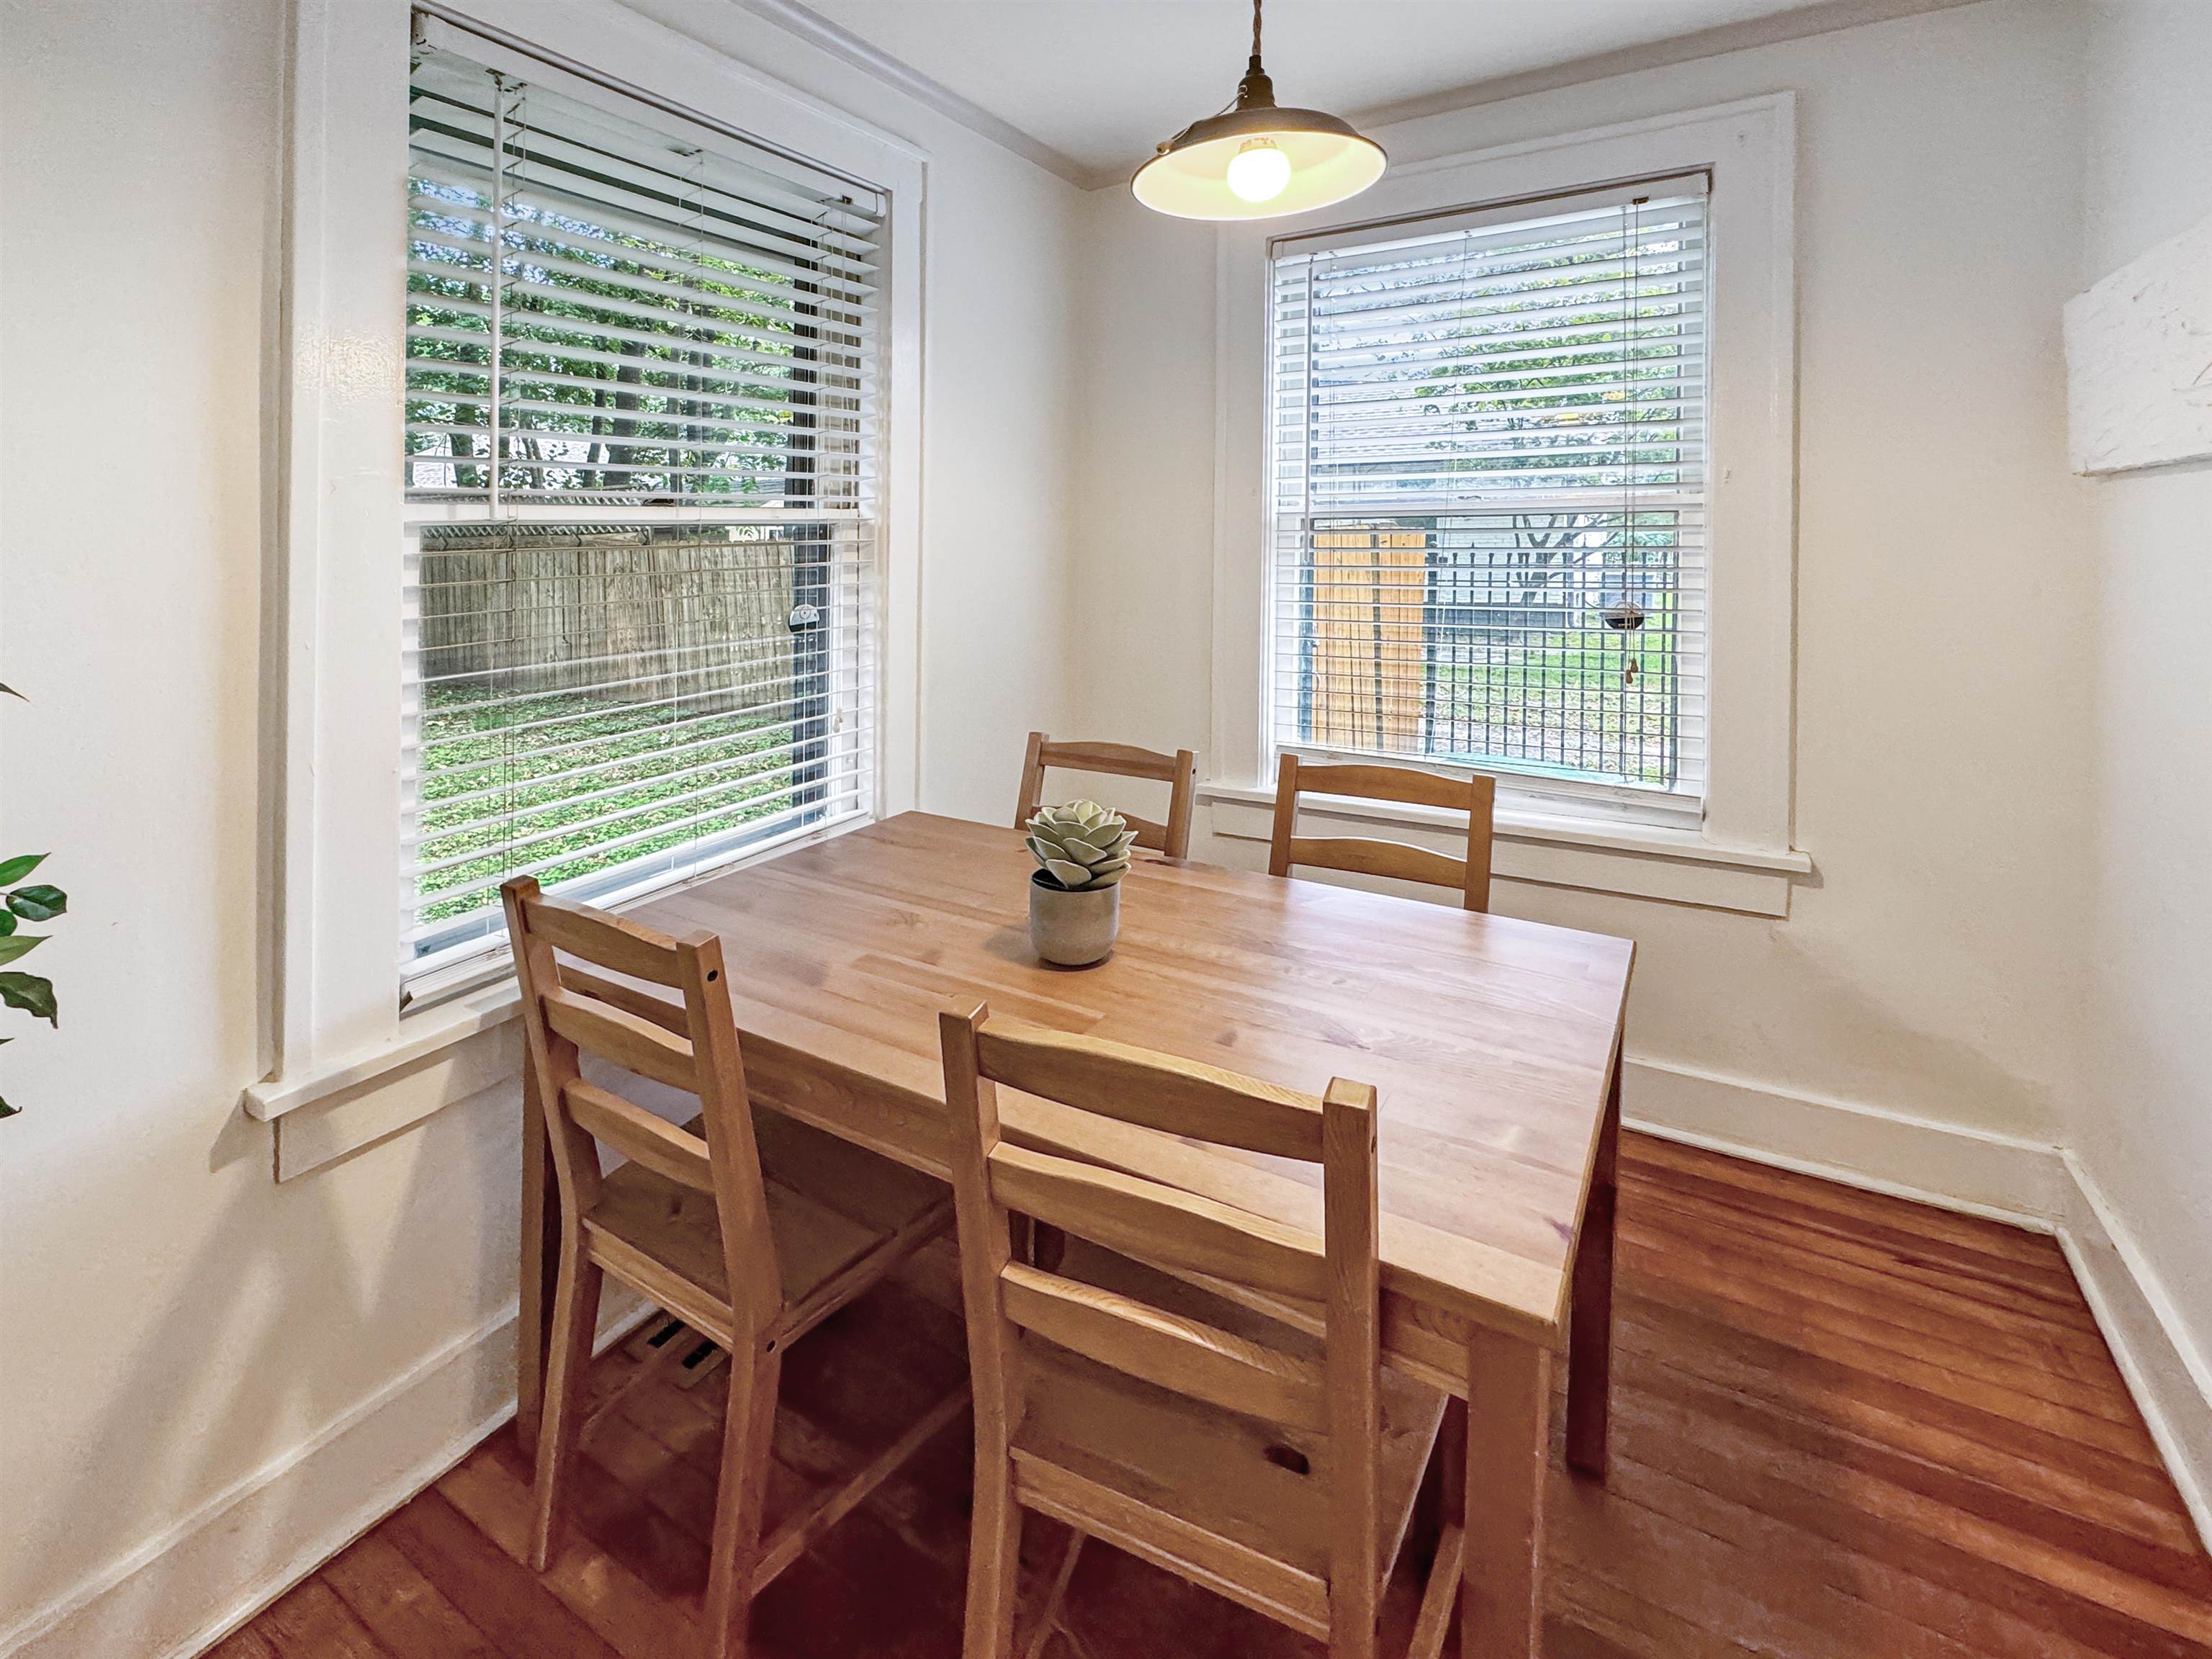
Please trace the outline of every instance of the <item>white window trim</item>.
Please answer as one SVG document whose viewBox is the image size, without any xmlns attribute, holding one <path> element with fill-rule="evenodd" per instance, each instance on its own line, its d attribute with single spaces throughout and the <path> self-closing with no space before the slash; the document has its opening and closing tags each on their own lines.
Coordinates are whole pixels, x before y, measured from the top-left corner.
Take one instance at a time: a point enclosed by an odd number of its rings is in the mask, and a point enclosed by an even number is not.
<svg viewBox="0 0 2212 1659">
<path fill-rule="evenodd" d="M 1217 234 L 1217 429 L 1211 776 L 1201 790 L 1218 835 L 1262 840 L 1274 759 L 1265 703 L 1267 431 L 1265 377 L 1269 237 L 1573 191 L 1625 179 L 1711 168 L 1713 227 L 1709 760 L 1703 822 L 1686 828 L 1674 814 L 1638 823 L 1633 812 L 1509 780 L 1500 792 L 1501 877 L 1786 915 L 1790 880 L 1813 866 L 1792 844 L 1796 422 L 1794 203 L 1795 95 L 1787 93 L 1403 165 L 1351 204 L 1300 220 L 1223 226 Z M 1339 804 L 1336 814 L 1433 831 L 1415 810 Z"/>
<path fill-rule="evenodd" d="M 407 93 L 410 9 L 407 0 L 295 0 L 285 263 L 284 432 L 277 454 L 285 547 L 271 609 L 280 671 L 270 715 L 282 737 L 270 757 L 274 996 L 270 1074 L 245 1092 L 247 1114 L 270 1120 L 416 1064 L 511 1016 L 512 988 L 499 983 L 401 1015 L 392 915 L 400 830 L 400 555 L 406 515 L 401 467 Z M 525 0 L 440 0 L 441 10 L 469 17 L 875 185 L 889 198 L 885 400 L 880 424 L 879 708 L 874 817 L 910 810 L 918 788 L 922 269 L 928 157 L 917 149 L 608 1 L 555 7 Z M 771 857 L 834 827 L 752 855 Z"/>
</svg>

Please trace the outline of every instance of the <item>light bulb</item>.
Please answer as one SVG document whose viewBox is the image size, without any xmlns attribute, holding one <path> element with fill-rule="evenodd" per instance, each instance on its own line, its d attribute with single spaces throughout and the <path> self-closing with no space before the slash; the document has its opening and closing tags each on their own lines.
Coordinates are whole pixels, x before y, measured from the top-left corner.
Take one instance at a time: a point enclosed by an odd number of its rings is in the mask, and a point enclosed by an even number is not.
<svg viewBox="0 0 2212 1659">
<path fill-rule="evenodd" d="M 1249 142 L 1227 164 L 1224 179 L 1231 191 L 1244 202 L 1260 204 L 1280 195 L 1290 182 L 1292 168 L 1289 158 L 1268 138 L 1256 138 Z"/>
</svg>

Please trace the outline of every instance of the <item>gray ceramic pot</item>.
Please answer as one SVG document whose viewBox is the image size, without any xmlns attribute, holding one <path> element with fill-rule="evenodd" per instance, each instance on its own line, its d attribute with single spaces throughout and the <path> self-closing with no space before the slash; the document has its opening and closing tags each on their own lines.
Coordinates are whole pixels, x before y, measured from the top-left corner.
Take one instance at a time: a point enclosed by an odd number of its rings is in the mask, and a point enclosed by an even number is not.
<svg viewBox="0 0 2212 1659">
<path fill-rule="evenodd" d="M 1030 888 L 1030 927 L 1034 949 L 1045 962 L 1064 966 L 1087 966 L 1101 961 L 1112 951 L 1118 931 L 1121 884 L 1081 891 L 1068 891 L 1049 883 L 1041 870 L 1033 876 Z"/>
</svg>

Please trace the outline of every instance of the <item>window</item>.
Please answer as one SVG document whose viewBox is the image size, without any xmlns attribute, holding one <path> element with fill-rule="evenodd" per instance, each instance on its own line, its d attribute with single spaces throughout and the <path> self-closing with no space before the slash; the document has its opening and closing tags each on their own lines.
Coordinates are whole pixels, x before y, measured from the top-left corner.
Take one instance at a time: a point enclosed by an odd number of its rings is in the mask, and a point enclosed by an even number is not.
<svg viewBox="0 0 2212 1659">
<path fill-rule="evenodd" d="M 417 44 L 410 82 L 402 623 L 400 957 L 404 979 L 472 963 L 501 943 L 498 884 L 517 873 L 602 902 L 787 836 L 872 810 L 874 794 L 877 332 L 883 204 L 836 175 L 641 109 L 634 119 L 439 44 Z"/>
<path fill-rule="evenodd" d="M 1598 191 L 1275 241 L 1269 248 L 1271 480 L 1267 725 L 1278 748 L 1443 763 L 1510 774 L 1552 793 L 1620 795 L 1694 819 L 1706 784 L 1707 223 L 1703 171 Z"/>
</svg>

